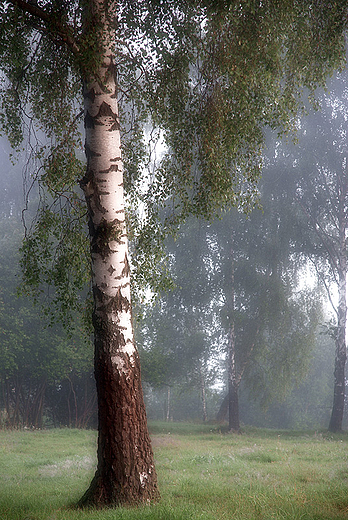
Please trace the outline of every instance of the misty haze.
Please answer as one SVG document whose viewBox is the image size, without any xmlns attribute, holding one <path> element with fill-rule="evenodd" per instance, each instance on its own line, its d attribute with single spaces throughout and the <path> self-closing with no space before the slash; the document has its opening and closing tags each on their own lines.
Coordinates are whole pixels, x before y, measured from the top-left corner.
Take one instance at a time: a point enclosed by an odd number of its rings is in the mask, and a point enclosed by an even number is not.
<svg viewBox="0 0 348 520">
<path fill-rule="evenodd" d="M 6 520 L 114 520 L 166 520 L 345 519 L 348 511 L 346 350 L 348 229 L 348 77 L 346 62 L 347 2 L 197 1 L 3 0 L 0 7 L 0 363 L 0 518 Z"/>
</svg>

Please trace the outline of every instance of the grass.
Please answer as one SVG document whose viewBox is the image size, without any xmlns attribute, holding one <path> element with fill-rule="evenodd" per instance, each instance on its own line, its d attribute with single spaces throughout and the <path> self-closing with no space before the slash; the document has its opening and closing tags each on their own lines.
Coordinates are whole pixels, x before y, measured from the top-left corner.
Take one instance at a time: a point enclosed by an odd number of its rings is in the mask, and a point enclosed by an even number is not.
<svg viewBox="0 0 348 520">
<path fill-rule="evenodd" d="M 0 431 L 0 520 L 7 520 L 248 520 L 271 520 L 275 519 L 304 520 L 331 520 L 348 519 L 348 436 L 344 434 L 336 436 L 311 432 L 299 432 L 247 429 L 243 435 L 231 435 L 209 425 L 154 423 L 150 425 L 162 498 L 159 504 L 132 509 L 122 508 L 99 511 L 79 511 L 68 507 L 82 496 L 93 474 L 95 465 L 96 432 L 64 429 L 45 431 Z"/>
</svg>

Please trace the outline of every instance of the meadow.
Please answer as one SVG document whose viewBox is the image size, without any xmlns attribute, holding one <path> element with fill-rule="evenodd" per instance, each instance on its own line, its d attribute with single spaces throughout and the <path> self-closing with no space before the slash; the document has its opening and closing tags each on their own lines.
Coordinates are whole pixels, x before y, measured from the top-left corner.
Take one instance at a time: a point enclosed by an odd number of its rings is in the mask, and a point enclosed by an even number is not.
<svg viewBox="0 0 348 520">
<path fill-rule="evenodd" d="M 348 434 L 334 435 L 325 433 L 265 430 L 246 428 L 242 435 L 229 434 L 216 426 L 179 423 L 151 423 L 150 427 L 162 500 L 158 504 L 131 509 L 121 508 L 100 511 L 94 510 L 79 511 L 72 507 L 87 487 L 94 472 L 96 457 L 96 432 L 83 430 L 59 429 L 43 431 L 0 431 L 0 520 L 239 520 L 277 519 L 306 520 L 331 520 L 348 519 Z"/>
</svg>

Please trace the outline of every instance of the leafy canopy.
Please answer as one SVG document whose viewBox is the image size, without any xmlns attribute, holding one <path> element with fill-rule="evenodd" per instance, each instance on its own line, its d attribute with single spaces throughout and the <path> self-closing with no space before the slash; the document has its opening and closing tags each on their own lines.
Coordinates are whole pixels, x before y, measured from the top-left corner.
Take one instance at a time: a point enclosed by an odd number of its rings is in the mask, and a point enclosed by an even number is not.
<svg viewBox="0 0 348 520">
<path fill-rule="evenodd" d="M 134 244 L 133 259 L 135 278 L 156 288 L 166 274 L 160 257 L 162 236 L 190 213 L 207 218 L 219 212 L 221 207 L 234 205 L 247 210 L 257 198 L 257 183 L 261 170 L 265 125 L 285 132 L 293 129 L 303 106 L 303 91 L 312 97 L 317 86 L 323 86 L 328 75 L 344 63 L 344 32 L 347 22 L 347 3 L 342 0 L 328 3 L 303 0 L 250 0 L 241 2 L 233 0 L 150 0 L 138 2 L 124 0 L 119 2 L 116 31 L 115 54 L 129 213 L 130 235 Z M 28 155 L 29 187 L 38 180 L 40 203 L 36 218 L 28 224 L 27 237 L 23 247 L 23 264 L 26 281 L 38 289 L 46 282 L 55 286 L 55 300 L 63 319 L 69 315 L 69 309 L 79 304 L 77 294 L 89 278 L 85 217 L 86 209 L 77 186 L 84 169 L 82 141 L 82 98 L 81 79 L 93 73 L 100 57 L 100 42 L 84 23 L 88 1 L 42 0 L 35 2 L 12 0 L 0 4 L 0 119 L 2 131 L 7 134 L 13 146 Z M 27 193 L 29 203 L 34 199 L 34 190 Z"/>
</svg>

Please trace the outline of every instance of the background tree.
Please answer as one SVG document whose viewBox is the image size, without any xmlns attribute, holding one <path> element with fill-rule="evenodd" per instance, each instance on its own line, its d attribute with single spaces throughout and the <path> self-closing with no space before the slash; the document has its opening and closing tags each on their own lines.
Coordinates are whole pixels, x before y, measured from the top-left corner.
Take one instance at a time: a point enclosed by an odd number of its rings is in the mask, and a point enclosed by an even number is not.
<svg viewBox="0 0 348 520">
<path fill-rule="evenodd" d="M 248 387 L 245 381 L 241 382 L 240 402 L 241 414 L 243 423 L 263 428 L 267 428 L 307 430 L 324 430 L 329 421 L 332 407 L 332 394 L 334 362 L 334 340 L 324 333 L 320 326 L 315 341 L 315 345 L 310 356 L 308 366 L 308 372 L 301 382 L 297 385 L 283 398 L 279 399 L 275 398 L 265 407 L 257 400 L 251 398 Z"/>
<path fill-rule="evenodd" d="M 226 355 L 230 399 L 226 401 L 225 413 L 229 410 L 229 429 L 239 432 L 239 390 L 242 380 L 250 396 L 265 405 L 277 398 L 285 397 L 289 392 L 305 375 L 314 343 L 320 308 L 320 300 L 317 288 L 311 294 L 298 286 L 303 267 L 303 256 L 296 253 L 295 239 L 299 231 L 293 224 L 296 208 L 289 193 L 286 175 L 280 175 L 278 171 L 266 168 L 260 185 L 262 209 L 255 210 L 247 217 L 236 210 L 224 214 L 220 220 L 208 225 L 199 221 L 186 223 L 176 241 L 168 241 L 166 251 L 170 258 L 169 267 L 176 289 L 161 297 L 146 318 L 142 330 L 142 361 L 145 379 L 153 385 L 178 383 L 184 376 L 194 381 L 193 367 L 199 372 L 199 366 L 214 368 L 215 384 L 219 382 L 216 372 L 220 369 L 220 382 L 222 377 L 219 358 Z"/>
<path fill-rule="evenodd" d="M 141 154 L 142 123 L 152 122 L 165 138 L 167 151 L 149 187 L 147 201 L 149 210 L 168 203 L 168 194 L 174 195 L 175 216 L 190 212 L 207 216 L 226 203 L 246 205 L 253 201 L 254 185 L 259 172 L 264 124 L 290 128 L 300 105 L 300 85 L 312 89 L 324 82 L 327 74 L 341 63 L 347 6 L 344 1 L 331 5 L 302 2 L 227 3 L 205 2 L 179 3 L 154 1 L 143 3 L 89 0 L 79 2 L 10 0 L 1 4 L 2 125 L 15 146 L 23 139 L 23 126 L 46 136 L 46 140 L 34 147 L 33 158 L 41 163 L 36 170 L 46 195 L 40 213 L 24 251 L 29 281 L 39 287 L 43 278 L 55 283 L 58 306 L 66 317 L 72 305 L 76 305 L 75 291 L 84 283 L 86 270 L 73 253 L 76 242 L 85 253 L 80 216 L 83 211 L 75 188 L 78 177 L 84 193 L 88 212 L 94 305 L 95 369 L 98 394 L 99 424 L 98 467 L 94 480 L 81 503 L 107 504 L 145 502 L 158 496 L 153 459 L 143 404 L 138 357 L 134 344 L 131 322 L 130 283 L 124 209 L 123 174 L 120 140 L 120 122 L 117 98 L 123 99 L 122 118 L 124 149 L 130 160 Z M 84 108 L 85 144 L 87 162 L 85 175 L 75 150 L 80 147 L 79 118 L 82 104 Z M 129 171 L 128 188 L 144 185 L 138 174 L 142 169 L 136 166 Z M 53 210 L 56 197 L 62 201 L 60 219 Z M 140 244 L 149 234 L 148 226 L 140 236 Z M 42 268 L 52 259 L 53 269 Z M 129 142 L 139 145 L 133 150 Z M 154 221 L 149 217 L 150 231 Z"/>
<path fill-rule="evenodd" d="M 239 420 L 238 393 L 242 378 L 246 379 L 249 392 L 265 404 L 275 396 L 285 396 L 294 383 L 304 376 L 310 350 L 313 346 L 314 336 L 318 318 L 316 305 L 317 295 L 305 295 L 305 289 L 299 294 L 298 281 L 302 267 L 302 257 L 295 255 L 294 238 L 298 230 L 292 226 L 294 209 L 287 191 L 287 179 L 266 167 L 260 185 L 262 210 L 254 210 L 248 218 L 235 211 L 224 216 L 214 227 L 214 239 L 220 257 L 214 261 L 220 265 L 216 283 L 220 287 L 221 324 L 226 334 L 225 338 L 227 353 L 230 403 L 229 408 L 229 425 L 231 430 L 238 431 L 240 427 Z"/>
<path fill-rule="evenodd" d="M 205 223 L 191 218 L 181 227 L 179 239 L 168 238 L 165 242 L 169 273 L 174 286 L 172 290 L 161 295 L 153 305 L 145 306 L 145 312 L 139 327 L 139 341 L 143 378 L 154 387 L 167 386 L 167 419 L 171 417 L 169 401 L 171 387 L 180 387 L 182 392 L 187 392 L 188 388 L 197 387 L 201 398 L 201 416 L 205 421 L 207 417 L 205 393 L 206 384 L 211 382 L 214 371 L 213 367 L 214 349 L 216 330 L 214 324 L 215 314 L 214 303 L 214 267 L 211 262 Z"/>
<path fill-rule="evenodd" d="M 49 328 L 49 318 L 41 313 L 39 307 L 33 307 L 32 302 L 25 294 L 18 296 L 18 281 L 20 277 L 19 256 L 19 248 L 23 233 L 22 226 L 18 219 L 15 204 L 11 204 L 12 215 L 5 215 L 0 220 L 0 279 L 1 283 L 0 302 L 1 367 L 0 372 L 1 392 L 0 403 L 4 411 L 3 426 L 16 427 L 31 427 L 40 428 L 47 424 L 78 426 L 86 425 L 92 418 L 94 412 L 95 388 L 91 379 L 92 357 L 90 341 L 86 340 L 83 329 L 78 335 L 77 319 L 75 333 L 68 336 L 62 325 L 56 324 Z M 6 191 L 2 196 L 7 197 Z"/>
<path fill-rule="evenodd" d="M 325 287 L 336 317 L 336 343 L 335 366 L 334 397 L 329 430 L 335 432 L 342 430 L 345 395 L 346 334 L 347 302 L 346 278 L 347 274 L 347 212 L 348 192 L 347 169 L 347 139 L 345 127 L 348 115 L 347 108 L 347 73 L 343 72 L 330 82 L 329 92 L 320 96 L 320 110 L 310 115 L 301 121 L 298 132 L 299 146 L 279 149 L 275 165 L 297 180 L 292 195 L 299 209 L 297 216 L 301 232 L 298 236 L 298 247 L 312 262 L 321 284 Z M 338 304 L 334 294 L 337 288 Z"/>
</svg>

